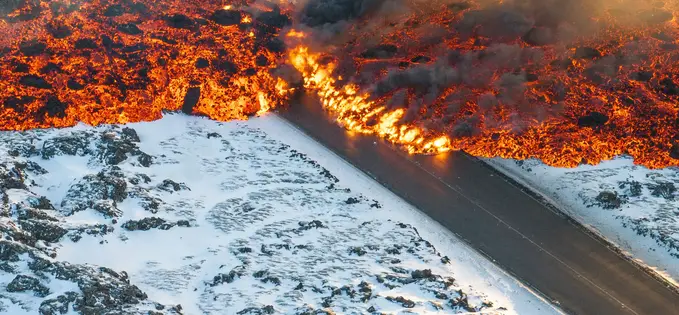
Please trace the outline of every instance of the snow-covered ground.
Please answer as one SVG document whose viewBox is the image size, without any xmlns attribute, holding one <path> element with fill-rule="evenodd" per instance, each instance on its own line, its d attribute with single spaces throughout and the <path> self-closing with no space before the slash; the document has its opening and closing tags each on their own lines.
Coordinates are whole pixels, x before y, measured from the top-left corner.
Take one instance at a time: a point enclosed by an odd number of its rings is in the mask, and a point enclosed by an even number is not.
<svg viewBox="0 0 679 315">
<path fill-rule="evenodd" d="M 0 133 L 0 308 L 6 314 L 63 314 L 71 312 L 101 314 L 324 314 L 442 314 L 465 313 L 504 314 L 548 314 L 559 313 L 438 225 L 336 156 L 273 115 L 242 122 L 219 123 L 204 118 L 170 115 L 158 121 L 120 126 L 78 127 L 64 129 Z"/>
<path fill-rule="evenodd" d="M 607 161 L 595 166 L 585 165 L 570 169 L 549 167 L 536 160 L 517 161 L 496 158 L 486 160 L 489 164 L 494 166 L 499 170 L 525 184 L 548 199 L 561 210 L 618 246 L 622 251 L 653 269 L 670 281 L 675 282 L 679 277 L 679 191 L 679 169 L 671 168 L 652 170 L 633 164 L 632 158 L 620 157 L 611 161 Z"/>
</svg>

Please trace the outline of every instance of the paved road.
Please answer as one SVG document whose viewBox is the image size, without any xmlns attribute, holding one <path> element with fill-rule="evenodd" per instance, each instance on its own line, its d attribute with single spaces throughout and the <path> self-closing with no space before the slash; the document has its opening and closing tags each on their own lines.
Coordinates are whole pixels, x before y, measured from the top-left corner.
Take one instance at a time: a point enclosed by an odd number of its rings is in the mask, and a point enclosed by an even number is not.
<svg viewBox="0 0 679 315">
<path fill-rule="evenodd" d="M 410 156 L 372 137 L 350 134 L 328 120 L 318 105 L 304 100 L 301 105 L 294 106 L 278 114 L 301 130 L 424 212 L 523 282 L 553 301 L 564 311 L 571 314 L 645 314 L 662 315 L 679 314 L 679 295 L 654 278 L 608 248 L 604 244 L 558 213 L 523 191 L 520 187 L 499 174 L 479 160 L 460 152 L 434 156 Z"/>
</svg>

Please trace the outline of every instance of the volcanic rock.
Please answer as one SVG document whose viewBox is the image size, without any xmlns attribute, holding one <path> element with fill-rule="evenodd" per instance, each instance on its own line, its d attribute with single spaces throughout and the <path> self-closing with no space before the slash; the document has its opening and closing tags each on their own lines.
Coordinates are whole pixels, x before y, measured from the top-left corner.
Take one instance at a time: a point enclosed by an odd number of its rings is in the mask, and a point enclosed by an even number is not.
<svg viewBox="0 0 679 315">
<path fill-rule="evenodd" d="M 198 69 L 201 69 L 206 68 L 210 66 L 210 62 L 206 59 L 201 57 L 202 58 L 198 58 L 195 63 L 195 67 Z"/>
<path fill-rule="evenodd" d="M 674 200 L 674 195 L 677 190 L 676 186 L 671 182 L 661 182 L 661 183 L 649 185 L 649 187 L 651 190 L 651 195 L 657 197 L 662 197 L 668 200 Z"/>
<path fill-rule="evenodd" d="M 140 139 L 135 129 L 127 127 L 124 127 L 121 132 L 122 138 L 129 141 L 134 142 L 140 142 Z"/>
<path fill-rule="evenodd" d="M 150 166 L 152 163 L 153 157 L 143 152 L 141 152 L 137 158 L 137 159 L 140 164 L 141 165 L 145 167 L 150 167 Z"/>
<path fill-rule="evenodd" d="M 163 230 L 167 230 L 173 227 L 176 224 L 169 223 L 165 220 L 161 218 L 155 217 L 149 217 L 139 220 L 131 220 L 126 222 L 121 225 L 121 227 L 129 231 L 135 231 L 140 230 L 145 231 L 157 228 Z"/>
<path fill-rule="evenodd" d="M 19 48 L 19 49 L 23 55 L 27 56 L 36 56 L 41 54 L 45 52 L 47 46 L 44 43 L 33 40 L 34 41 L 29 41 L 20 43 Z"/>
<path fill-rule="evenodd" d="M 264 44 L 264 47 L 270 51 L 276 53 L 281 53 L 285 51 L 286 47 L 285 43 L 280 39 L 276 37 L 271 37 L 267 38 Z"/>
<path fill-rule="evenodd" d="M 39 76 L 31 74 L 23 76 L 18 80 L 20 84 L 25 86 L 37 88 L 42 89 L 51 89 L 52 85 L 49 83 L 43 78 Z"/>
<path fill-rule="evenodd" d="M 5 0 L 0 3 L 0 14 L 4 15 L 13 12 L 25 3 L 25 0 Z"/>
<path fill-rule="evenodd" d="M 193 113 L 193 109 L 198 103 L 200 99 L 201 91 L 200 87 L 190 87 L 187 91 L 184 97 L 182 108 L 182 112 L 189 115 Z"/>
<path fill-rule="evenodd" d="M 67 108 L 67 104 L 63 103 L 56 95 L 48 95 L 44 106 L 39 110 L 39 114 L 44 115 L 51 117 L 56 117 L 63 118 L 65 115 L 65 111 Z"/>
<path fill-rule="evenodd" d="M 77 49 L 96 49 L 98 46 L 94 40 L 88 38 L 84 38 L 76 41 L 74 47 Z"/>
<path fill-rule="evenodd" d="M 22 112 L 24 108 L 24 106 L 31 103 L 35 101 L 35 97 L 29 96 L 11 96 L 3 101 L 3 103 L 4 107 L 11 108 L 15 110 L 17 112 Z"/>
<path fill-rule="evenodd" d="M 275 308 L 271 305 L 267 305 L 261 308 L 253 307 L 246 308 L 237 312 L 236 314 L 239 315 L 255 315 L 274 314 L 275 312 Z"/>
<path fill-rule="evenodd" d="M 238 68 L 236 64 L 228 60 L 224 59 L 225 60 L 217 60 L 213 62 L 215 69 L 223 72 L 226 74 L 234 74 L 238 73 Z"/>
<path fill-rule="evenodd" d="M 268 12 L 264 12 L 260 14 L 256 17 L 256 21 L 261 25 L 267 26 L 267 30 L 270 33 L 278 29 L 282 29 L 282 28 L 291 24 L 291 19 L 286 15 L 281 13 L 279 7 L 275 6 L 273 10 Z"/>
<path fill-rule="evenodd" d="M 82 84 L 72 78 L 67 81 L 67 86 L 69 89 L 78 91 L 79 90 L 83 90 L 85 87 L 86 86 Z"/>
<path fill-rule="evenodd" d="M 670 78 L 666 78 L 660 81 L 661 90 L 664 94 L 669 95 L 679 95 L 679 86 Z"/>
<path fill-rule="evenodd" d="M 612 191 L 601 191 L 595 199 L 598 204 L 604 209 L 616 209 L 621 207 L 624 202 L 616 192 Z"/>
<path fill-rule="evenodd" d="M 39 240 L 42 240 L 46 242 L 53 243 L 59 241 L 63 236 L 67 234 L 67 230 L 55 224 L 48 221 L 30 220 L 20 220 L 19 222 L 21 226 L 25 231 L 30 232 L 32 236 Z"/>
<path fill-rule="evenodd" d="M 95 174 L 90 174 L 85 176 L 69 188 L 64 199 L 61 204 L 61 211 L 68 215 L 93 207 L 95 203 L 104 200 L 111 200 L 117 203 L 121 202 L 128 197 L 127 187 L 127 183 L 123 174 L 118 167 L 112 167 Z"/>
<path fill-rule="evenodd" d="M 391 302 L 397 303 L 406 308 L 411 308 L 415 307 L 416 303 L 411 300 L 405 298 L 401 296 L 397 296 L 399 297 L 386 297 L 385 299 Z"/>
<path fill-rule="evenodd" d="M 133 23 L 125 23 L 127 24 L 122 24 L 117 26 L 117 30 L 130 35 L 138 35 L 143 33 L 144 32 L 140 29 L 139 29 L 137 25 Z"/>
<path fill-rule="evenodd" d="M 181 14 L 175 14 L 173 15 L 168 17 L 167 16 L 165 20 L 168 26 L 173 27 L 171 28 L 191 29 L 196 25 L 195 21 L 188 17 L 188 16 Z"/>
<path fill-rule="evenodd" d="M 600 51 L 594 48 L 590 47 L 578 47 L 576 49 L 573 57 L 577 59 L 593 59 L 601 57 L 602 55 Z"/>
<path fill-rule="evenodd" d="M 60 66 L 52 62 L 50 62 L 42 68 L 40 69 L 40 73 L 42 74 L 59 73 L 63 73 L 63 71 Z"/>
<path fill-rule="evenodd" d="M 15 63 L 14 62 L 14 67 L 12 70 L 12 72 L 17 73 L 28 73 L 30 70 L 29 65 L 25 63 L 19 62 Z"/>
<path fill-rule="evenodd" d="M 50 35 L 56 39 L 62 39 L 68 37 L 72 34 L 72 31 L 68 26 L 60 24 L 49 23 L 46 25 L 46 29 Z"/>
<path fill-rule="evenodd" d="M 42 158 L 47 160 L 59 155 L 69 155 L 76 156 L 74 155 L 83 156 L 92 152 L 88 147 L 90 142 L 90 141 L 86 133 L 73 133 L 75 134 L 64 136 L 60 136 L 49 139 L 44 142 L 40 153 Z"/>
<path fill-rule="evenodd" d="M 602 113 L 598 112 L 592 112 L 587 115 L 578 118 L 578 126 L 583 127 L 591 127 L 589 128 L 602 126 L 609 120 L 608 116 Z"/>
<path fill-rule="evenodd" d="M 103 15 L 107 17 L 115 17 L 120 16 L 124 14 L 124 9 L 122 5 L 118 4 L 114 4 L 109 6 L 104 10 Z"/>
<path fill-rule="evenodd" d="M 361 58 L 376 59 L 391 58 L 395 56 L 398 51 L 398 47 L 394 45 L 388 44 L 381 44 L 381 45 L 368 49 L 361 53 L 360 56 Z"/>
<path fill-rule="evenodd" d="M 653 76 L 653 72 L 647 71 L 637 71 L 639 72 L 634 72 L 630 74 L 630 79 L 635 81 L 648 82 Z"/>
<path fill-rule="evenodd" d="M 670 157 L 674 159 L 679 159 L 679 144 L 678 142 L 674 142 L 670 150 Z"/>
<path fill-rule="evenodd" d="M 219 9 L 212 14 L 210 18 L 211 20 L 220 25 L 227 26 L 239 24 L 242 18 L 241 12 L 237 10 L 229 10 Z"/>
<path fill-rule="evenodd" d="M 269 63 L 268 59 L 263 55 L 258 55 L 255 60 L 255 64 L 258 66 L 263 67 L 268 65 Z"/>
<path fill-rule="evenodd" d="M 177 183 L 169 179 L 166 179 L 157 187 L 161 190 L 169 192 L 175 192 L 183 190 L 190 190 L 189 186 L 188 188 L 184 183 Z"/>
<path fill-rule="evenodd" d="M 40 282 L 38 279 L 30 276 L 22 275 L 17 275 L 7 286 L 7 292 L 18 292 L 33 291 L 35 295 L 39 297 L 43 297 L 48 296 L 50 292 L 49 288 L 42 284 Z"/>
<path fill-rule="evenodd" d="M 426 269 L 422 270 L 415 270 L 411 272 L 411 277 L 414 279 L 426 279 L 434 277 L 434 276 L 431 270 L 429 269 Z"/>
<path fill-rule="evenodd" d="M 413 63 L 427 63 L 431 61 L 431 58 L 429 57 L 420 55 L 415 57 L 410 60 Z"/>
</svg>

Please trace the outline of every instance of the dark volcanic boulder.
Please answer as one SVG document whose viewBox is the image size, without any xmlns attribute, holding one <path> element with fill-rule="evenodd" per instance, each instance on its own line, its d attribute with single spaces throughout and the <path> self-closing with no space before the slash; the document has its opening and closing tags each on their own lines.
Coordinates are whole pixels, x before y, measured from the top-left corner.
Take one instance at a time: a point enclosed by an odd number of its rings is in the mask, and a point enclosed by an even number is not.
<svg viewBox="0 0 679 315">
<path fill-rule="evenodd" d="M 117 30 L 130 35 L 138 35 L 143 33 L 141 29 L 138 28 L 136 24 L 132 23 L 125 23 L 127 24 L 122 24 L 117 26 Z"/>
<path fill-rule="evenodd" d="M 596 112 L 592 112 L 587 115 L 580 117 L 577 122 L 579 127 L 595 127 L 602 126 L 609 120 L 608 116 L 602 113 Z"/>
<path fill-rule="evenodd" d="M 42 284 L 41 284 L 39 280 L 33 277 L 24 275 L 17 275 L 7 286 L 7 292 L 18 292 L 33 291 L 35 295 L 39 297 L 43 297 L 48 296 L 50 292 L 49 288 Z"/>
<path fill-rule="evenodd" d="M 89 147 L 90 141 L 89 134 L 82 132 L 74 133 L 70 135 L 55 137 L 45 141 L 41 150 L 41 157 L 44 159 L 50 159 L 58 155 L 84 156 L 91 153 Z"/>
<path fill-rule="evenodd" d="M 131 220 L 124 223 L 120 226 L 129 231 L 135 231 L 140 230 L 145 231 L 157 228 L 163 230 L 167 230 L 173 227 L 175 225 L 168 222 L 161 218 L 155 217 L 150 217 L 139 220 Z"/>
<path fill-rule="evenodd" d="M 190 29 L 191 29 L 196 25 L 195 21 L 188 17 L 188 16 L 181 14 L 175 14 L 165 18 L 167 25 L 173 28 Z"/>
<path fill-rule="evenodd" d="M 79 39 L 75 42 L 75 46 L 73 46 L 77 49 L 96 49 L 98 46 L 94 40 L 92 39 L 86 38 L 82 38 L 84 39 Z"/>
<path fill-rule="evenodd" d="M 118 4 L 114 4 L 107 7 L 104 11 L 103 15 L 107 17 L 114 17 L 123 15 L 125 11 L 122 5 Z"/>
<path fill-rule="evenodd" d="M 601 57 L 602 55 L 600 51 L 594 48 L 590 47 L 579 47 L 575 49 L 574 58 L 579 59 L 592 59 Z"/>
<path fill-rule="evenodd" d="M 44 43 L 36 41 L 26 41 L 28 42 L 24 42 L 20 43 L 19 48 L 20 52 L 26 56 L 36 56 L 41 54 L 45 52 L 47 46 Z"/>
<path fill-rule="evenodd" d="M 39 76 L 31 74 L 23 76 L 18 80 L 20 84 L 25 86 L 37 88 L 42 89 L 51 89 L 52 85 L 49 83 L 43 78 Z"/>
<path fill-rule="evenodd" d="M 678 142 L 674 142 L 670 150 L 670 154 L 669 154 L 671 158 L 675 159 L 679 159 L 679 144 Z"/>
<path fill-rule="evenodd" d="M 65 112 L 67 108 L 67 104 L 63 102 L 55 95 L 49 95 L 46 99 L 43 107 L 39 109 L 39 114 L 43 116 L 46 115 L 50 117 L 57 117 L 62 118 L 65 116 Z"/>
<path fill-rule="evenodd" d="M 228 10 L 220 9 L 212 13 L 211 20 L 220 25 L 228 26 L 233 25 L 239 24 L 242 18 L 241 12 L 236 10 Z"/>
<path fill-rule="evenodd" d="M 48 221 L 30 220 L 20 220 L 19 222 L 22 228 L 23 229 L 31 233 L 31 235 L 37 239 L 52 243 L 59 241 L 68 231 L 65 229 L 53 223 Z"/>
</svg>

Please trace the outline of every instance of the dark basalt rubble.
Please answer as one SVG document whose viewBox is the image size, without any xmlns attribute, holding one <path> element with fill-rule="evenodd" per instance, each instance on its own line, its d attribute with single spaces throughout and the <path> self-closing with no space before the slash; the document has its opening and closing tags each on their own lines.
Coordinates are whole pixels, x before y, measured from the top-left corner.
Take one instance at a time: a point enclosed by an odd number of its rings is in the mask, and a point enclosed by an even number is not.
<svg viewBox="0 0 679 315">
<path fill-rule="evenodd" d="M 380 203 L 348 189 L 334 186 L 340 180 L 309 156 L 271 140 L 257 150 L 270 150 L 266 156 L 284 161 L 260 160 L 252 152 L 239 152 L 232 134 L 210 135 L 204 130 L 191 130 L 204 141 L 222 146 L 233 155 L 218 160 L 218 165 L 232 170 L 241 162 L 258 169 L 255 179 L 237 176 L 223 181 L 225 189 L 254 185 L 260 188 L 237 198 L 224 198 L 216 216 L 205 215 L 206 222 L 195 217 L 194 209 L 204 206 L 190 199 L 204 187 L 188 181 L 184 183 L 165 172 L 153 172 L 166 163 L 178 163 L 178 159 L 170 153 L 153 157 L 158 164 L 149 170 L 132 158 L 144 139 L 131 128 L 104 127 L 88 131 L 58 132 L 28 145 L 19 141 L 10 145 L 16 154 L 0 165 L 0 186 L 6 199 L 21 190 L 31 194 L 20 202 L 0 203 L 0 269 L 10 274 L 7 285 L 14 279 L 11 289 L 0 290 L 0 295 L 41 297 L 35 310 L 41 314 L 62 314 L 70 310 L 83 314 L 182 314 L 181 307 L 153 303 L 142 289 L 146 286 L 183 286 L 184 277 L 192 277 L 197 269 L 206 277 L 189 284 L 200 298 L 201 307 L 221 307 L 227 296 L 236 294 L 247 283 L 297 304 L 301 296 L 311 296 L 314 307 L 298 307 L 292 310 L 279 303 L 261 304 L 254 301 L 230 312 L 242 314 L 330 314 L 347 306 L 347 312 L 380 314 L 378 305 L 393 304 L 397 307 L 432 307 L 453 312 L 484 311 L 489 304 L 471 305 L 452 279 L 437 274 L 447 260 L 409 224 L 381 220 L 349 221 L 354 212 L 380 211 Z M 119 242 L 130 244 L 150 235 L 173 238 L 186 229 L 184 237 L 204 224 L 211 224 L 220 233 L 229 233 L 230 225 L 246 228 L 258 226 L 246 239 L 225 239 L 222 254 L 232 255 L 238 261 L 224 261 L 222 267 L 211 269 L 202 257 L 183 257 L 190 271 L 166 269 L 162 264 L 156 270 L 144 269 L 149 277 L 134 269 L 134 281 L 123 271 L 100 266 L 69 263 L 60 259 L 60 246 L 87 246 Z M 59 199 L 50 200 L 34 192 L 49 191 L 41 181 L 48 171 L 57 173 L 53 164 L 75 157 L 87 163 L 87 171 L 66 182 Z M 414 285 L 428 293 L 425 303 L 387 292 L 383 288 L 400 288 Z M 343 280 L 331 284 L 324 279 L 336 271 L 344 274 L 346 266 L 357 266 L 375 264 L 381 268 L 357 268 L 355 278 L 358 282 Z M 278 207 L 295 205 L 318 209 L 282 220 L 275 216 Z M 275 264 L 302 256 L 301 261 L 328 266 L 297 270 Z M 51 283 L 56 280 L 71 282 L 75 286 L 62 291 Z M 242 130 L 249 137 L 265 138 L 263 131 Z M 412 261 L 427 264 L 427 268 L 412 268 Z M 97 221 L 85 223 L 77 222 L 92 215 Z M 334 214 L 326 209 L 328 205 L 342 210 Z M 182 144 L 168 140 L 169 147 Z M 158 284 L 157 277 L 168 283 Z M 43 170 L 35 161 L 48 168 Z"/>
<path fill-rule="evenodd" d="M 106 224 L 79 224 L 67 223 L 62 217 L 86 210 L 97 212 L 109 218 L 115 218 L 122 215 L 116 204 L 127 199 L 129 189 L 136 186 L 118 166 L 110 164 L 119 164 L 127 160 L 127 154 L 142 154 L 136 144 L 140 142 L 139 137 L 132 128 L 114 129 L 107 132 L 74 131 L 52 137 L 43 142 L 39 150 L 30 135 L 22 135 L 7 141 L 9 155 L 0 164 L 0 270 L 13 276 L 4 289 L 6 293 L 0 292 L 0 297 L 14 300 L 23 293 L 44 299 L 35 311 L 40 314 L 66 314 L 70 309 L 82 314 L 149 314 L 150 309 L 155 314 L 182 314 L 180 306 L 167 306 L 149 301 L 148 296 L 129 280 L 125 272 L 118 272 L 104 267 L 76 264 L 60 261 L 53 244 L 69 240 L 74 242 L 86 237 L 101 237 L 112 232 L 115 226 Z M 100 163 L 103 169 L 97 173 L 86 175 L 72 184 L 62 202 L 55 206 L 48 198 L 33 193 L 33 188 L 41 186 L 39 178 L 50 173 L 30 158 L 49 160 L 61 156 L 90 157 L 90 163 Z M 76 283 L 78 290 L 54 293 L 50 288 L 51 279 Z M 25 195 L 21 201 L 10 201 L 8 195 L 18 193 Z M 168 223 L 174 226 L 191 226 L 187 220 Z M 145 180 L 136 183 L 149 183 Z"/>
</svg>

